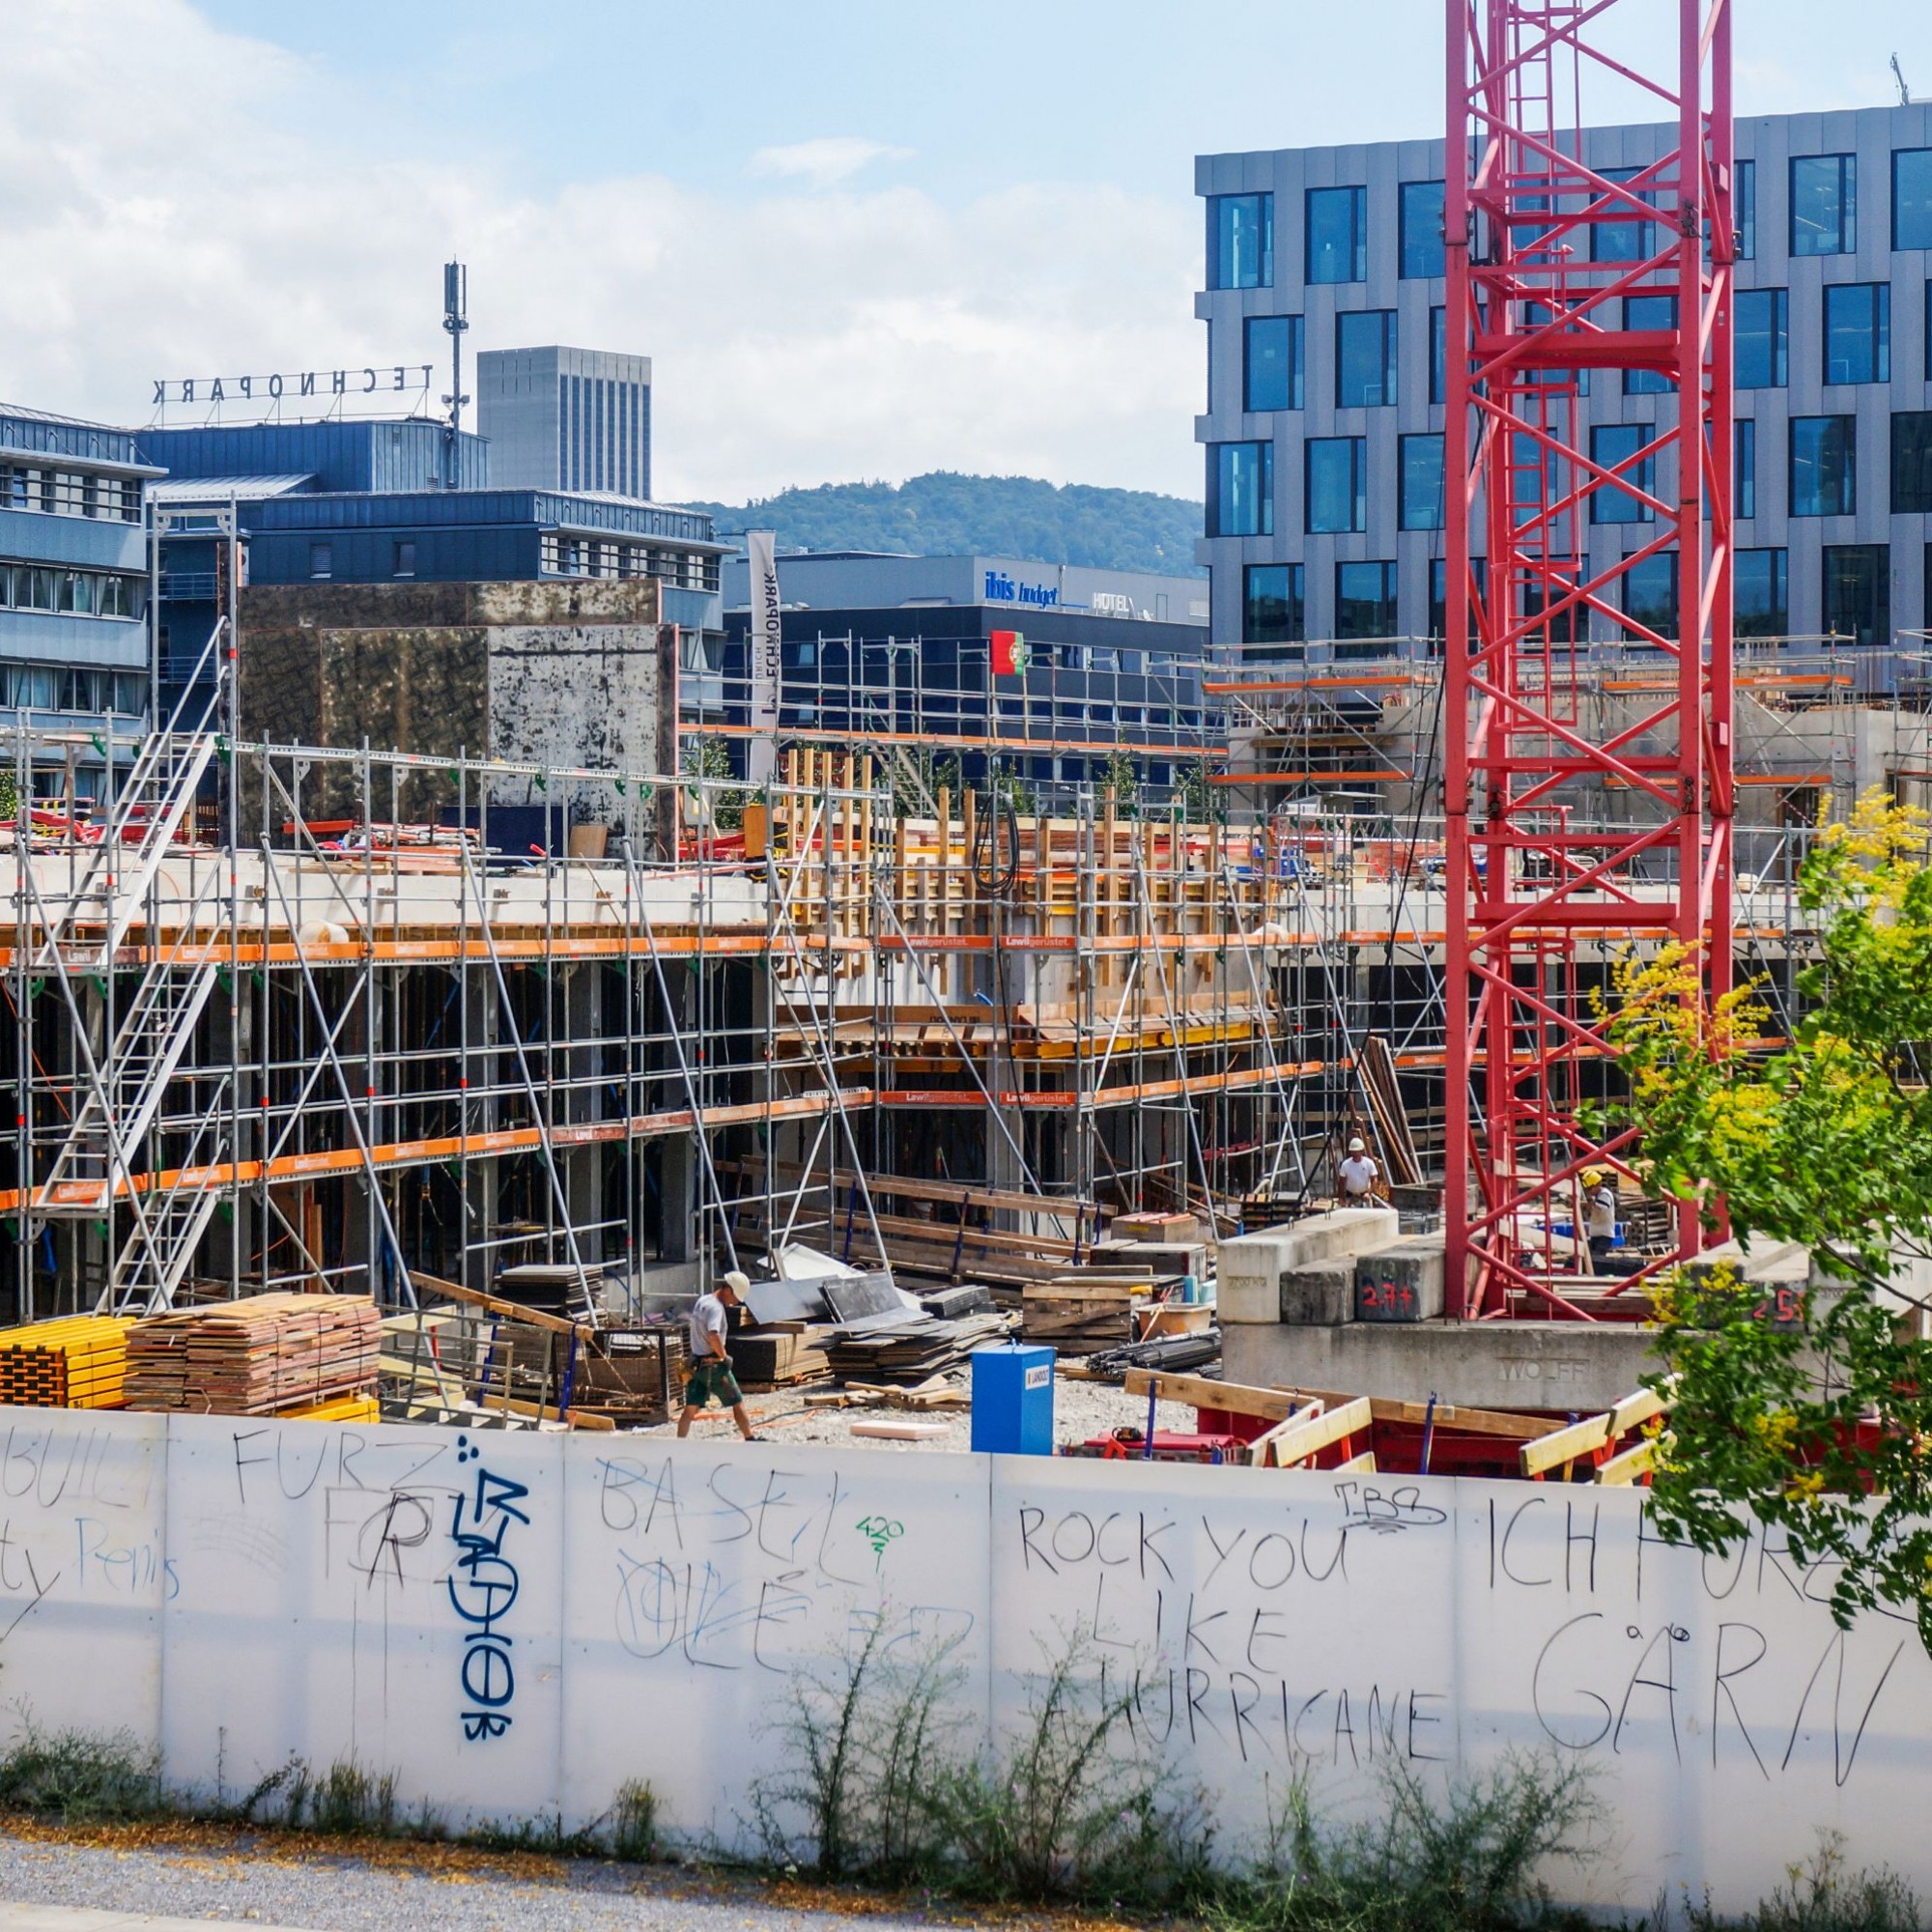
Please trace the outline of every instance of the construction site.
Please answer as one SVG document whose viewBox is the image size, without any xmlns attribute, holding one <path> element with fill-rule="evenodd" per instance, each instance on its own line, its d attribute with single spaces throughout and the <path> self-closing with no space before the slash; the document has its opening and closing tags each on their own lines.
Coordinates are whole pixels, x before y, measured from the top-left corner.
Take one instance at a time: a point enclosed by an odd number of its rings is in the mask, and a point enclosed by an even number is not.
<svg viewBox="0 0 1932 1932">
<path fill-rule="evenodd" d="M 19 1099 L 0 1184 L 0 1296 L 16 1350 L 47 1356 L 19 1383 L 114 1406 L 143 1346 L 228 1320 L 215 1372 L 147 1392 L 160 1406 L 202 1407 L 275 1342 L 233 1326 L 235 1305 L 342 1296 L 379 1311 L 379 1339 L 316 1341 L 318 1371 L 260 1397 L 270 1410 L 543 1428 L 661 1426 L 678 1406 L 691 1299 L 729 1274 L 749 1283 L 734 1354 L 747 1385 L 806 1404 L 957 1408 L 974 1350 L 1009 1338 L 1051 1348 L 1066 1380 L 1192 1376 L 1342 1408 L 1361 1399 L 1550 1416 L 1617 1415 L 1645 1372 L 1650 1284 L 1713 1242 L 1691 1201 L 1651 1199 L 1609 1041 L 1618 967 L 1681 948 L 1709 1001 L 1756 983 L 1774 1040 L 1796 1029 L 1799 974 L 1815 946 L 1795 892 L 1806 841 L 1868 792 L 1916 803 L 1932 783 L 1923 637 L 1734 636 L 1729 11 L 1651 89 L 1677 106 L 1676 147 L 1633 175 L 1591 168 L 1557 75 L 1606 64 L 1562 10 L 1504 8 L 1479 31 L 1452 9 L 1450 67 L 1466 75 L 1446 186 L 1446 497 L 1440 636 L 1219 645 L 1195 668 L 1065 673 L 1006 646 L 927 685 L 918 629 L 873 652 L 823 637 L 754 690 L 688 658 L 650 556 L 617 582 L 249 585 L 236 516 L 211 541 L 220 613 L 172 718 L 124 742 L 16 728 L 4 1055 Z M 1577 422 L 1591 369 L 1637 376 L 1677 402 L 1629 457 L 1599 464 Z M 1626 581 L 1661 557 L 1683 583 L 1681 637 Z M 1577 556 L 1579 530 L 1642 521 L 1640 547 L 1605 564 Z M 1668 327 L 1632 327 L 1623 293 L 1671 290 Z M 1269 1419 L 1271 1396 L 1194 1407 Z M 612 546 L 592 544 L 588 575 L 619 577 Z M 1703 490 L 1659 491 L 1659 460 Z"/>
</svg>

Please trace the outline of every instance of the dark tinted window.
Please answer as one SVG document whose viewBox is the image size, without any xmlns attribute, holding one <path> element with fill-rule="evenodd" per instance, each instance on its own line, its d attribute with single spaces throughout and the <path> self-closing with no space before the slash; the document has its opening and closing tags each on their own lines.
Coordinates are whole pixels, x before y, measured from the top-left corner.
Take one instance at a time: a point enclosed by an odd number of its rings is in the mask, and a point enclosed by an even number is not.
<svg viewBox="0 0 1932 1932">
<path fill-rule="evenodd" d="M 1346 283 L 1366 280 L 1366 189 L 1360 185 L 1309 189 L 1306 194 L 1306 280 L 1311 283 Z"/>
<path fill-rule="evenodd" d="M 1445 274 L 1443 235 L 1445 189 L 1442 182 L 1405 183 L 1400 189 L 1400 221 L 1401 277 L 1406 278 L 1435 278 Z"/>
<path fill-rule="evenodd" d="M 1208 285 L 1210 289 L 1242 289 L 1273 286 L 1274 197 L 1267 193 L 1212 196 L 1208 201 Z"/>
</svg>

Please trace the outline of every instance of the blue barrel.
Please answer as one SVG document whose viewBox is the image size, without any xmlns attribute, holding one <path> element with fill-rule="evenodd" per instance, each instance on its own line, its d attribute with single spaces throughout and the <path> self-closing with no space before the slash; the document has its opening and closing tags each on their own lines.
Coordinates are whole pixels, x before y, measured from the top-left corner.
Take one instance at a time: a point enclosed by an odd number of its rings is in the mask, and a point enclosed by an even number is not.
<svg viewBox="0 0 1932 1932">
<path fill-rule="evenodd" d="M 971 1447 L 977 1452 L 1008 1454 L 1052 1455 L 1054 1433 L 1054 1350 L 1048 1347 L 1009 1345 L 980 1349 L 971 1352 Z"/>
</svg>

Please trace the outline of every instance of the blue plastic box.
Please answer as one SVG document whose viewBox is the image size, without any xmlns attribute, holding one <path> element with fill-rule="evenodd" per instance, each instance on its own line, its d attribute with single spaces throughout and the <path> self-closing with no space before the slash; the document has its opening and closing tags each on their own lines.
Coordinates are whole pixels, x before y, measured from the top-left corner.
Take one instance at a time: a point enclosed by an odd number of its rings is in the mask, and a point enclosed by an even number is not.
<svg viewBox="0 0 1932 1932">
<path fill-rule="evenodd" d="M 1040 1346 L 996 1346 L 974 1350 L 971 1355 L 971 1446 L 976 1452 L 1037 1455 L 1053 1454 L 1055 1350 Z"/>
</svg>

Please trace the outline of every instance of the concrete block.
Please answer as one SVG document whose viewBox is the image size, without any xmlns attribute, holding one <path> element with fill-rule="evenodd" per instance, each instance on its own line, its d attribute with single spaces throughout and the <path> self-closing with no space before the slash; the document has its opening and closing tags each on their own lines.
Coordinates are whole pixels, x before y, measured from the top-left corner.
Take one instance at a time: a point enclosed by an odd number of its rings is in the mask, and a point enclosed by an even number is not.
<svg viewBox="0 0 1932 1932">
<path fill-rule="evenodd" d="M 1281 1321 L 1280 1283 L 1287 1264 L 1292 1236 L 1287 1228 L 1230 1238 L 1219 1243 L 1215 1293 L 1220 1321 L 1274 1324 Z"/>
<path fill-rule="evenodd" d="M 1355 1301 L 1355 1264 L 1342 1259 L 1282 1273 L 1279 1284 L 1279 1319 L 1283 1323 L 1300 1326 L 1336 1324 L 1353 1320 Z"/>
<path fill-rule="evenodd" d="M 1411 1323 L 1439 1318 L 1444 1312 L 1445 1251 L 1440 1236 L 1418 1236 L 1356 1258 L 1353 1266 L 1353 1316 L 1356 1321 Z"/>
<path fill-rule="evenodd" d="M 1183 1276 L 1189 1274 L 1205 1279 L 1208 1272 L 1208 1248 L 1198 1243 L 1138 1241 L 1121 1245 L 1116 1251 L 1123 1262 L 1150 1265 L 1156 1277 Z"/>
<path fill-rule="evenodd" d="M 1217 1299 L 1221 1322 L 1273 1323 L 1284 1320 L 1280 1288 L 1283 1277 L 1331 1262 L 1351 1262 L 1357 1254 L 1391 1244 L 1400 1237 L 1399 1217 L 1393 1208 L 1340 1208 L 1279 1227 L 1222 1240 L 1217 1249 Z"/>
</svg>

